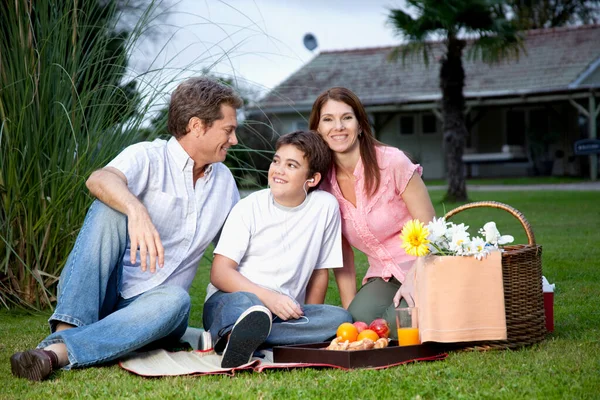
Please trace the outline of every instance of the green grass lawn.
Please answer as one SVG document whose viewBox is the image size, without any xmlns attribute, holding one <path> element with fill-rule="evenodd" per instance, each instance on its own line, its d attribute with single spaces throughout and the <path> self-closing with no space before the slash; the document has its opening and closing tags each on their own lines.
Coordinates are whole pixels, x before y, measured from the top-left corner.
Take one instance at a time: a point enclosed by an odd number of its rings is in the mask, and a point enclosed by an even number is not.
<svg viewBox="0 0 600 400">
<path fill-rule="evenodd" d="M 557 286 L 555 297 L 555 331 L 544 342 L 525 349 L 487 352 L 454 352 L 444 361 L 411 364 L 378 371 L 319 369 L 302 369 L 256 373 L 241 373 L 232 378 L 224 376 L 180 377 L 149 379 L 130 374 L 116 365 L 55 373 L 51 380 L 39 383 L 13 378 L 10 372 L 9 357 L 14 352 L 35 346 L 47 333 L 46 320 L 51 312 L 40 315 L 30 315 L 15 311 L 0 310 L 0 398 L 32 398 L 37 399 L 89 397 L 102 398 L 263 398 L 293 399 L 314 398 L 322 399 L 487 398 L 597 398 L 600 391 L 600 254 L 600 192 L 474 192 L 470 194 L 472 201 L 495 200 L 509 204 L 524 213 L 534 229 L 537 242 L 543 245 L 543 259 L 544 275 Z M 495 220 L 501 233 L 514 234 L 517 243 L 523 243 L 526 238 L 519 223 L 507 213 L 499 210 L 483 209 L 460 213 L 452 220 L 470 223 L 472 234 L 486 221 Z M 192 288 L 193 307 L 190 325 L 200 326 L 202 306 L 209 275 L 205 259 Z M 435 190 L 432 194 L 439 215 L 455 206 L 439 204 L 444 192 Z M 338 305 L 339 300 L 334 283 L 330 283 L 327 302 Z M 366 269 L 365 258 L 361 254 L 358 258 L 359 281 Z"/>
</svg>

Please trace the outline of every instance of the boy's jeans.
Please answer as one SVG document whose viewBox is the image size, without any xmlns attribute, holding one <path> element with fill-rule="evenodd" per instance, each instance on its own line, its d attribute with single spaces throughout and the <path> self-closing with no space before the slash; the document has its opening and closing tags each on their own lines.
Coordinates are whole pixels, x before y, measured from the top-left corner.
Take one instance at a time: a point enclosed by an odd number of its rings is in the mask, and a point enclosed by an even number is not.
<svg viewBox="0 0 600 400">
<path fill-rule="evenodd" d="M 352 318 L 349 312 L 342 308 L 330 305 L 317 304 L 301 305 L 305 316 L 297 320 L 284 321 L 274 315 L 271 332 L 266 341 L 261 347 L 271 347 L 281 345 L 301 344 L 323 342 L 335 337 L 338 326 L 345 322 L 352 322 Z M 226 293 L 218 291 L 209 298 L 204 305 L 203 320 L 204 329 L 210 331 L 215 350 L 219 352 L 224 349 L 226 341 L 221 339 L 226 337 L 241 314 L 250 307 L 254 305 L 264 305 L 255 294 L 244 292 Z"/>
<path fill-rule="evenodd" d="M 54 343 L 66 343 L 70 363 L 65 369 L 88 366 L 113 360 L 160 339 L 173 340 L 182 336 L 187 327 L 190 308 L 190 296 L 184 289 L 174 286 L 159 286 L 130 299 L 124 299 L 119 296 L 122 263 L 127 241 L 127 217 L 96 200 L 89 209 L 73 249 L 61 274 L 58 290 L 59 294 L 57 307 L 49 320 L 52 333 L 39 344 L 38 349 Z M 71 329 L 54 332 L 59 321 L 77 326 Z"/>
</svg>

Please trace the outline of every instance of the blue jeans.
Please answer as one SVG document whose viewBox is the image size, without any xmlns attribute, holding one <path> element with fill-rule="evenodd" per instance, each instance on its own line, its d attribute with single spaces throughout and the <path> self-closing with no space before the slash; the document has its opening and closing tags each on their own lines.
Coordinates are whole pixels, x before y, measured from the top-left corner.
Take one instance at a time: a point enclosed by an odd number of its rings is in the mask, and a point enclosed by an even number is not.
<svg viewBox="0 0 600 400">
<path fill-rule="evenodd" d="M 331 305 L 315 304 L 301 306 L 305 316 L 297 320 L 284 321 L 274 315 L 271 332 L 266 341 L 261 347 L 270 347 L 284 345 L 302 344 L 324 342 L 335 337 L 337 328 L 341 323 L 352 322 L 352 316 L 345 309 Z M 264 305 L 255 294 L 244 292 L 226 293 L 218 291 L 209 298 L 204 305 L 203 318 L 203 323 L 205 330 L 210 331 L 215 350 L 220 353 L 224 348 L 227 340 L 221 340 L 228 335 L 239 316 L 250 307 L 256 305 Z"/>
<path fill-rule="evenodd" d="M 89 209 L 74 246 L 62 271 L 58 287 L 58 304 L 49 321 L 52 334 L 45 338 L 37 347 L 42 348 L 55 343 L 65 343 L 70 363 L 64 368 L 84 367 L 114 360 L 130 352 L 160 340 L 169 341 L 179 339 L 187 329 L 190 307 L 190 296 L 184 289 L 176 286 L 159 286 L 132 298 L 124 299 L 119 296 L 120 283 L 122 272 L 122 259 L 127 245 L 127 217 L 96 200 Z M 75 325 L 71 329 L 55 332 L 56 327 L 59 322 Z"/>
</svg>

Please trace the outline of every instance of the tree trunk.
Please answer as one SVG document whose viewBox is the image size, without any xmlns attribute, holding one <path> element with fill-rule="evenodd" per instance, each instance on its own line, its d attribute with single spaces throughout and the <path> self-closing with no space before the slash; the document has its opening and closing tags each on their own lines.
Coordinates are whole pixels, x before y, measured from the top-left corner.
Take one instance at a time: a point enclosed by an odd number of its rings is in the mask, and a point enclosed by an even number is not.
<svg viewBox="0 0 600 400">
<path fill-rule="evenodd" d="M 441 60 L 440 79 L 440 86 L 442 94 L 443 134 L 445 148 L 447 171 L 448 190 L 445 197 L 446 201 L 455 202 L 467 200 L 467 196 L 464 167 L 462 160 L 467 134 L 463 111 L 464 107 L 464 100 L 463 91 L 465 75 L 462 63 L 462 51 L 466 43 L 452 35 L 448 35 L 446 56 Z"/>
</svg>

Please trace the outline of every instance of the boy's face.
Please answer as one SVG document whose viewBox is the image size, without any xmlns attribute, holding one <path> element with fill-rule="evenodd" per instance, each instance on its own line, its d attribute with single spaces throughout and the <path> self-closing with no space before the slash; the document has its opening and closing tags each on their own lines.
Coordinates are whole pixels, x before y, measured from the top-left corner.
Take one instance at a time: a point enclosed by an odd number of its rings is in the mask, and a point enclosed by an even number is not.
<svg viewBox="0 0 600 400">
<path fill-rule="evenodd" d="M 268 172 L 268 180 L 271 192 L 274 198 L 279 204 L 289 207 L 294 207 L 299 205 L 304 201 L 306 196 L 305 189 L 307 190 L 318 182 L 318 178 L 313 182 L 306 182 L 312 177 L 308 177 L 309 169 L 308 161 L 305 158 L 304 153 L 293 145 L 282 145 L 276 152 L 274 156 Z"/>
</svg>

